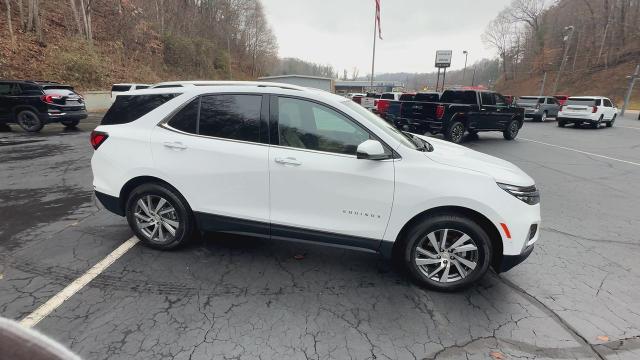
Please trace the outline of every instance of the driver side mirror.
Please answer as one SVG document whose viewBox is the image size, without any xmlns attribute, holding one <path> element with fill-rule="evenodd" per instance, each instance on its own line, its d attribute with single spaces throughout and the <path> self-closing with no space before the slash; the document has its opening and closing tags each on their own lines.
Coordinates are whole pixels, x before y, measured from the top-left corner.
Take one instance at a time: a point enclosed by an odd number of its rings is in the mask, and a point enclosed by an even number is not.
<svg viewBox="0 0 640 360">
<path fill-rule="evenodd" d="M 358 159 L 379 160 L 383 160 L 391 158 L 391 155 L 386 152 L 382 144 L 378 141 L 369 139 L 360 144 L 357 148 L 356 153 Z"/>
</svg>

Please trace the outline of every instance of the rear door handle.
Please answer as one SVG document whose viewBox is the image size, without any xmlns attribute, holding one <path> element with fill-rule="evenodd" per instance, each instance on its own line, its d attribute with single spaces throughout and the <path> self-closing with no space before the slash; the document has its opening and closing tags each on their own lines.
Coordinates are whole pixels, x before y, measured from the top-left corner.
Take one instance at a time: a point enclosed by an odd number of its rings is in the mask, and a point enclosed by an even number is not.
<svg viewBox="0 0 640 360">
<path fill-rule="evenodd" d="M 188 148 L 183 144 L 180 142 L 165 142 L 163 143 L 164 147 L 175 150 L 184 150 Z"/>
<path fill-rule="evenodd" d="M 296 159 L 292 157 L 283 158 L 279 157 L 275 157 L 274 161 L 279 164 L 286 165 L 298 166 L 302 164 L 301 162 Z"/>
</svg>

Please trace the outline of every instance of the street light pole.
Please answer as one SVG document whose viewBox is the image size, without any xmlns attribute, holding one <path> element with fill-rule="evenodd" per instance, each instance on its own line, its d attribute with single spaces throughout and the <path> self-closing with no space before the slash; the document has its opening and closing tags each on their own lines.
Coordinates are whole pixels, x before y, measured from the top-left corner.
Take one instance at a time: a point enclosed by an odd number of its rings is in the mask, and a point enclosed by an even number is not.
<svg viewBox="0 0 640 360">
<path fill-rule="evenodd" d="M 472 87 L 475 86 L 475 81 L 476 71 L 476 67 L 474 64 L 473 70 L 473 74 L 472 81 L 471 85 Z"/>
<path fill-rule="evenodd" d="M 463 73 L 462 83 L 464 84 L 465 77 L 466 75 L 467 59 L 468 55 L 468 51 L 464 50 L 463 53 L 465 56 L 465 63 Z"/>
<path fill-rule="evenodd" d="M 636 79 L 640 78 L 640 65 L 637 65 L 636 69 L 634 74 L 628 77 L 630 81 L 629 87 L 624 101 L 623 107 L 621 110 L 620 117 L 624 117 L 627 108 L 630 101 L 631 96 Z"/>
<path fill-rule="evenodd" d="M 565 48 L 560 68 L 556 77 L 556 78 L 553 90 L 552 95 L 556 93 L 560 78 L 561 74 L 564 69 L 566 62 L 568 51 L 570 47 L 570 43 L 574 30 L 574 26 L 569 26 L 564 28 L 564 31 L 569 33 L 564 37 L 564 44 Z"/>
</svg>

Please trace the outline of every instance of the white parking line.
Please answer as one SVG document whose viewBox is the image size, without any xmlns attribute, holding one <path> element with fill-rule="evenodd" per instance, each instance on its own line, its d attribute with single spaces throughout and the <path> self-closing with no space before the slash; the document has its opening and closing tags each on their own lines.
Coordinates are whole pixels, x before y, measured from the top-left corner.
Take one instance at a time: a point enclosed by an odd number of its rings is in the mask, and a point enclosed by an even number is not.
<svg viewBox="0 0 640 360">
<path fill-rule="evenodd" d="M 523 138 L 519 139 L 523 140 L 544 145 L 557 148 L 584 154 L 586 155 L 598 157 L 606 159 L 620 162 L 637 166 L 640 166 L 640 163 L 615 158 L 603 155 L 588 152 L 563 146 L 551 144 L 535 140 Z"/>
<path fill-rule="evenodd" d="M 635 127 L 625 126 L 615 125 L 615 127 L 621 128 L 632 129 L 636 130 L 640 130 L 640 127 Z"/>
<path fill-rule="evenodd" d="M 26 327 L 32 327 L 34 326 L 75 294 L 105 270 L 119 258 L 139 242 L 138 238 L 134 236 L 121 245 L 82 275 L 30 314 L 19 322 Z"/>
</svg>

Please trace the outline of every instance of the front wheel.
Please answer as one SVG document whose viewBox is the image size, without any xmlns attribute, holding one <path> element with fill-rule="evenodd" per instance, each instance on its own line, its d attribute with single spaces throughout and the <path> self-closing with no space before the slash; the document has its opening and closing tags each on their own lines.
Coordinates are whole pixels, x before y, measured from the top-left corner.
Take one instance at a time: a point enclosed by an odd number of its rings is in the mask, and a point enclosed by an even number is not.
<svg viewBox="0 0 640 360">
<path fill-rule="evenodd" d="M 160 184 L 151 183 L 141 185 L 134 189 L 128 197 L 126 208 L 126 215 L 129 225 L 137 237 L 146 245 L 153 248 L 165 250 L 172 249 L 184 244 L 189 240 L 194 227 L 192 212 L 186 201 L 175 190 Z"/>
<path fill-rule="evenodd" d="M 423 285 L 432 289 L 443 291 L 456 291 L 470 286 L 478 281 L 487 271 L 491 262 L 492 254 L 489 237 L 483 229 L 474 221 L 456 214 L 443 214 L 429 217 L 409 231 L 405 240 L 403 252 L 403 261 L 413 278 Z"/>
<path fill-rule="evenodd" d="M 30 110 L 24 110 L 20 112 L 16 115 L 18 125 L 23 129 L 28 132 L 37 132 L 41 130 L 44 126 L 44 122 L 39 118 L 38 114 Z"/>
<path fill-rule="evenodd" d="M 79 120 L 63 120 L 62 119 L 61 124 L 68 128 L 74 128 L 79 124 Z"/>
<path fill-rule="evenodd" d="M 459 121 L 454 121 L 448 128 L 445 133 L 445 139 L 451 142 L 458 144 L 462 142 L 464 134 L 466 129 L 464 124 Z"/>
<path fill-rule="evenodd" d="M 506 128 L 503 132 L 503 137 L 507 140 L 512 140 L 516 138 L 519 132 L 520 127 L 518 121 L 514 119 L 515 120 L 512 120 L 508 123 Z"/>
</svg>

